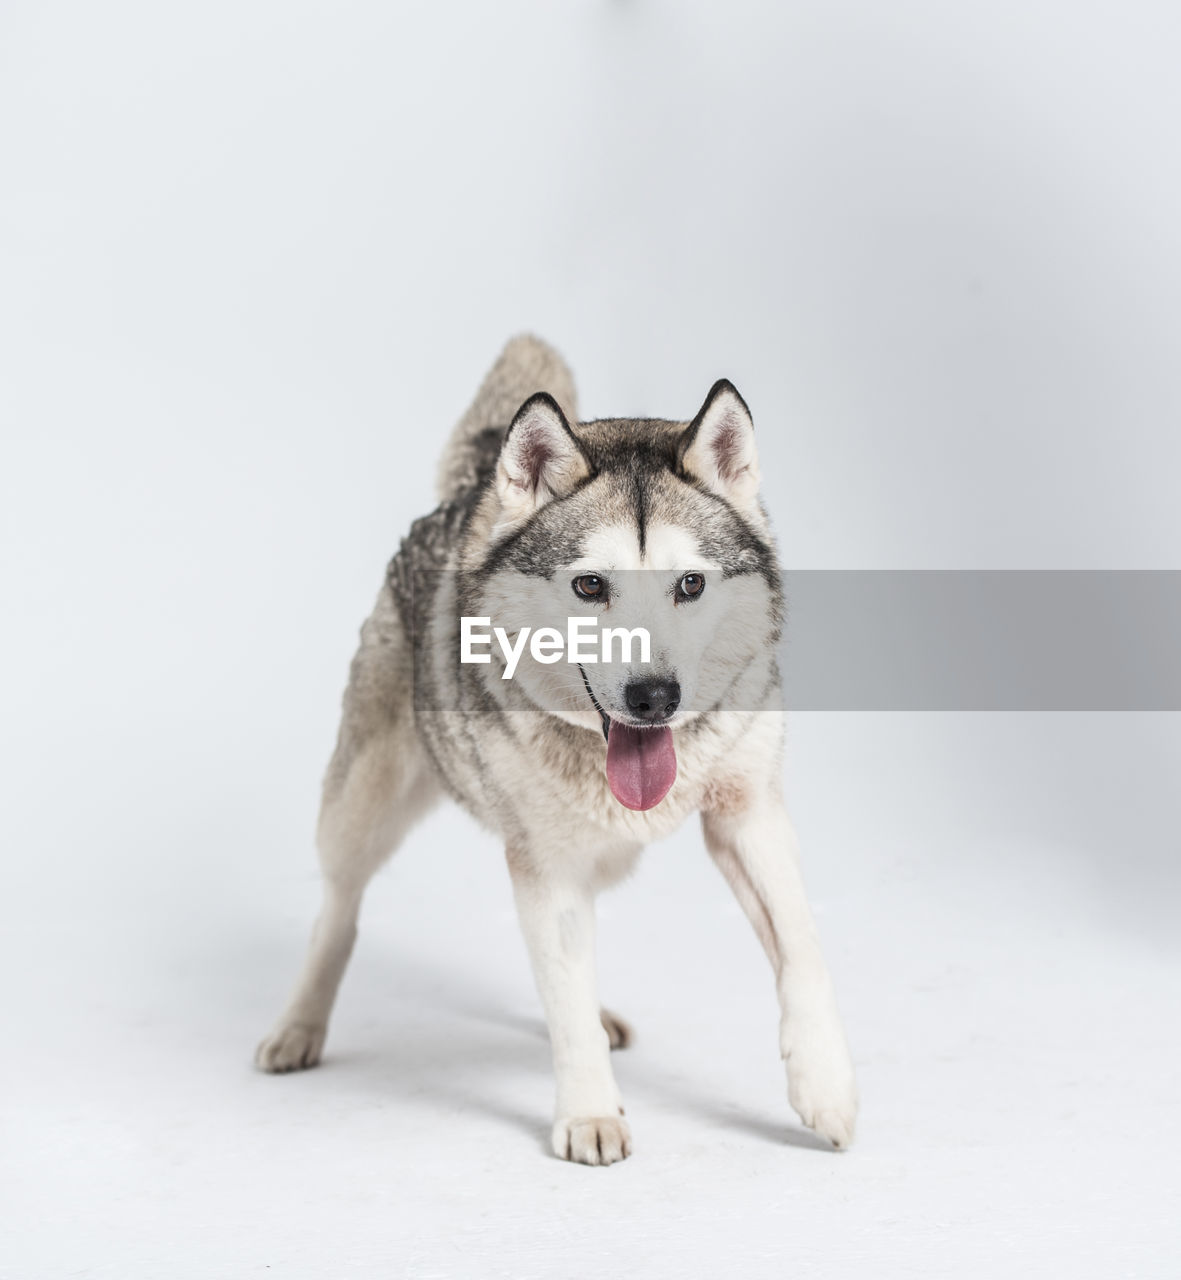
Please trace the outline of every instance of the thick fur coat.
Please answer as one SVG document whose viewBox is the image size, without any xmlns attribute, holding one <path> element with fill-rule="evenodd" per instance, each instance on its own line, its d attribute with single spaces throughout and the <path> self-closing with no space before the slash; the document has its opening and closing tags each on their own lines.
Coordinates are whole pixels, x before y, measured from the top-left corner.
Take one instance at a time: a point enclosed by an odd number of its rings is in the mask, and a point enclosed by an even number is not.
<svg viewBox="0 0 1181 1280">
<path fill-rule="evenodd" d="M 440 506 L 415 524 L 391 563 L 352 665 L 337 746 L 326 775 L 318 834 L 326 895 L 306 965 L 288 1007 L 256 1053 L 259 1067 L 278 1072 L 313 1066 L 319 1059 L 334 998 L 353 945 L 362 893 L 372 875 L 436 798 L 447 793 L 501 838 L 551 1038 L 556 1084 L 553 1148 L 560 1157 L 604 1165 L 629 1155 L 633 1144 L 608 1056 L 630 1036 L 623 1021 L 599 1008 L 594 969 L 594 897 L 629 871 L 643 846 L 700 812 L 705 842 L 751 921 L 772 965 L 781 1007 L 780 1036 L 791 1102 L 803 1120 L 842 1148 L 852 1139 L 858 1100 L 848 1050 L 801 881 L 794 833 L 783 805 L 780 782 L 783 730 L 776 654 L 782 616 L 779 566 L 759 491 L 757 452 L 748 407 L 729 383 L 717 383 L 693 421 L 614 419 L 579 423 L 573 379 L 557 352 L 535 338 L 519 337 L 505 348 L 443 451 L 438 476 Z M 654 647 L 649 661 L 593 666 L 535 659 L 525 647 L 509 680 L 499 653 L 478 664 L 458 661 L 461 617 L 496 618 L 511 637 L 574 614 L 648 629 Z"/>
</svg>

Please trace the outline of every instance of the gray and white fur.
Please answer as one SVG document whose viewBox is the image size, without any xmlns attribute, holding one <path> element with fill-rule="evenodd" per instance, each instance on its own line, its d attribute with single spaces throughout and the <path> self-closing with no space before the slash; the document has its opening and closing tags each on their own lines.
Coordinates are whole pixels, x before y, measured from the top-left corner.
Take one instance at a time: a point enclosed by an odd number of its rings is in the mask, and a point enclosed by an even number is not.
<svg viewBox="0 0 1181 1280">
<path fill-rule="evenodd" d="M 613 419 L 579 423 L 573 379 L 561 356 L 537 338 L 510 340 L 446 445 L 438 472 L 440 506 L 415 523 L 390 565 L 351 668 L 337 745 L 326 775 L 318 831 L 325 899 L 292 1000 L 255 1054 L 258 1067 L 274 1073 L 309 1067 L 319 1062 L 332 1005 L 352 948 L 363 889 L 416 821 L 446 792 L 503 840 L 518 910 L 548 1024 L 556 1082 L 552 1145 L 557 1156 L 588 1164 L 609 1164 L 630 1155 L 633 1143 L 609 1057 L 631 1037 L 626 1024 L 599 1006 L 595 973 L 595 896 L 630 871 L 643 847 L 699 811 L 706 845 L 753 925 L 775 973 L 790 1102 L 804 1122 L 840 1148 L 851 1142 L 858 1104 L 850 1056 L 799 871 L 796 838 L 781 796 L 783 722 L 775 653 L 782 615 L 778 562 L 759 492 L 758 461 L 748 406 L 728 382 L 718 382 L 693 421 Z M 494 646 L 488 665 L 458 663 L 458 617 L 491 616 L 515 636 L 522 626 L 559 625 L 572 613 L 651 630 L 652 661 L 596 667 L 536 662 L 525 649 L 511 681 Z M 620 743 L 664 742 L 675 755 L 675 781 L 658 802 L 634 807 L 608 770 L 607 727 Z M 594 599 L 578 595 L 587 582 L 601 584 Z"/>
</svg>

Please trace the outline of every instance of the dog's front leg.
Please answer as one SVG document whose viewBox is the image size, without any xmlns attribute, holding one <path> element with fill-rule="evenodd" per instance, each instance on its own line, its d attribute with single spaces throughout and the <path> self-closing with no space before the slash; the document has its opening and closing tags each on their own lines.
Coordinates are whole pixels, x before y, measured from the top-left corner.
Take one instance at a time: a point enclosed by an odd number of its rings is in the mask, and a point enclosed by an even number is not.
<svg viewBox="0 0 1181 1280">
<path fill-rule="evenodd" d="M 559 1157 L 590 1165 L 607 1165 L 631 1154 L 631 1139 L 610 1063 L 610 1042 L 600 1017 L 595 970 L 595 934 L 594 893 L 592 887 L 545 868 L 538 868 L 527 855 L 510 849 L 508 856 L 516 903 L 548 1025 L 556 1080 L 555 1119 L 552 1134 L 553 1149 Z"/>
<path fill-rule="evenodd" d="M 842 1149 L 852 1140 L 858 1104 L 854 1073 L 831 982 L 821 951 L 799 868 L 797 840 L 790 820 L 778 797 L 760 797 L 742 812 L 702 813 L 706 846 L 726 877 L 752 923 L 774 967 L 781 1012 L 780 1043 L 787 1070 L 790 1102 L 805 1123 Z"/>
</svg>

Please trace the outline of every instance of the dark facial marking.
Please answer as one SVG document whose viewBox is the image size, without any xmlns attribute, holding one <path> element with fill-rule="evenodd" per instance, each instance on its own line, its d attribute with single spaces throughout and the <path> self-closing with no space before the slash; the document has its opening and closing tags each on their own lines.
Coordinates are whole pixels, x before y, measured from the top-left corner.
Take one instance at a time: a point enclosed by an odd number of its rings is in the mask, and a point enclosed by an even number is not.
<svg viewBox="0 0 1181 1280">
<path fill-rule="evenodd" d="M 635 506 L 635 519 L 640 556 L 645 555 L 646 545 L 646 532 L 647 518 L 646 489 L 645 483 L 639 468 L 634 468 L 632 473 L 633 493 L 633 498 Z"/>
</svg>

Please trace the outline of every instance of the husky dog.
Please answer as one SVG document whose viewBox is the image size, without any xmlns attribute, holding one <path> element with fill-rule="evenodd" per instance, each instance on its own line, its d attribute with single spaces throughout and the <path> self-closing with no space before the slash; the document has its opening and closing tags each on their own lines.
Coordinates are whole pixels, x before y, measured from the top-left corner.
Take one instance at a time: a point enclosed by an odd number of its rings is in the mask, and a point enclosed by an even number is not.
<svg viewBox="0 0 1181 1280">
<path fill-rule="evenodd" d="M 627 874 L 644 846 L 700 811 L 706 845 L 749 918 L 773 968 L 781 1010 L 780 1039 L 791 1103 L 804 1123 L 842 1148 L 852 1139 L 858 1099 L 850 1057 L 798 868 L 796 840 L 781 795 L 782 720 L 776 652 L 782 613 L 779 568 L 759 489 L 759 470 L 749 409 L 731 384 L 719 381 L 692 422 L 619 419 L 578 422 L 571 372 L 552 348 L 527 335 L 510 341 L 447 444 L 438 473 L 439 507 L 414 524 L 388 571 L 352 664 L 336 750 L 326 773 L 318 832 L 325 896 L 304 970 L 286 1011 L 256 1052 L 257 1066 L 271 1073 L 313 1067 L 319 1060 L 335 995 L 353 946 L 363 889 L 415 822 L 446 792 L 503 839 L 520 919 L 547 1020 L 557 1081 L 552 1147 L 559 1158 L 606 1165 L 630 1155 L 633 1144 L 608 1054 L 631 1037 L 627 1024 L 599 1006 L 594 965 L 596 892 Z M 528 625 L 552 625 L 572 614 L 649 629 L 649 661 L 605 664 L 544 660 L 522 650 L 512 680 L 494 643 L 484 663 L 456 659 L 461 617 L 491 619 L 512 640 Z"/>
</svg>

